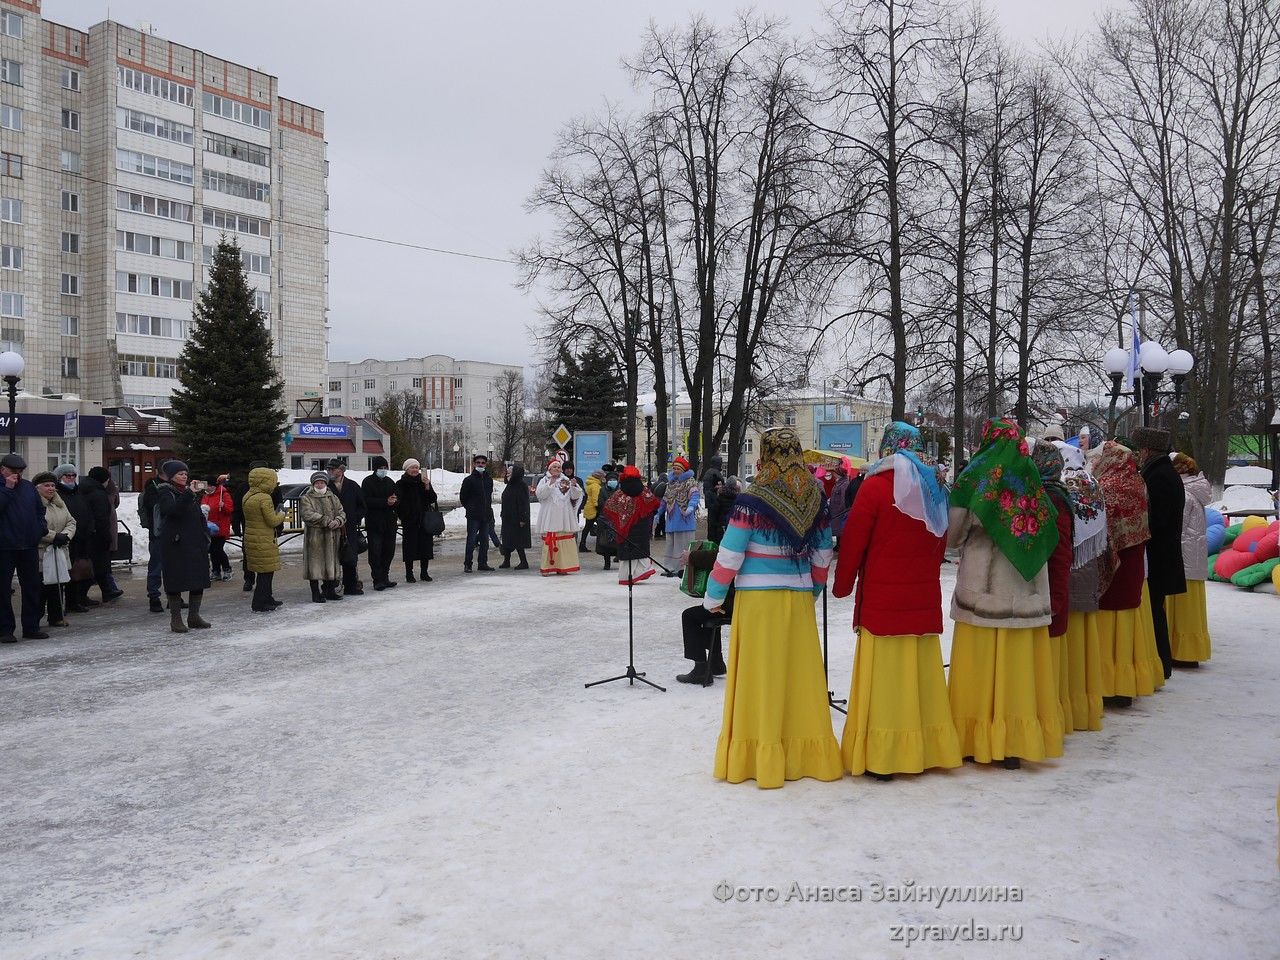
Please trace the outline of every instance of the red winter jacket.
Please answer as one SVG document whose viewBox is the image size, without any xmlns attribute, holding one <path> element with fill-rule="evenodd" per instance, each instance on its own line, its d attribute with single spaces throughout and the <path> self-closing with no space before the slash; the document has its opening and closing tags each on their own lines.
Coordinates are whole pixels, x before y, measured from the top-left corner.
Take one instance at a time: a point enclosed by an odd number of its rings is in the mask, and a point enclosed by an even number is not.
<svg viewBox="0 0 1280 960">
<path fill-rule="evenodd" d="M 1070 577 L 1073 560 L 1073 511 L 1070 503 L 1064 502 L 1057 492 L 1050 490 L 1050 498 L 1057 512 L 1058 543 L 1048 562 L 1052 618 L 1049 628 L 1049 636 L 1057 637 L 1066 634 L 1070 606 Z"/>
<path fill-rule="evenodd" d="M 225 539 L 231 536 L 230 524 L 234 503 L 233 495 L 224 487 L 220 485 L 211 488 L 202 496 L 201 505 L 209 507 L 208 521 L 214 523 L 218 526 L 218 537 Z"/>
<path fill-rule="evenodd" d="M 1144 543 L 1120 551 L 1120 564 L 1106 592 L 1100 599 L 1099 609 L 1113 611 L 1133 609 L 1140 606 L 1143 585 L 1145 580 L 1145 571 L 1146 549 Z"/>
<path fill-rule="evenodd" d="M 848 597 L 857 579 L 857 591 L 853 624 L 879 636 L 940 634 L 942 630 L 942 599 L 940 569 L 945 548 L 945 538 L 932 535 L 922 521 L 911 518 L 896 508 L 893 497 L 893 471 L 888 469 L 863 481 L 842 532 L 833 592 L 836 597 Z"/>
</svg>

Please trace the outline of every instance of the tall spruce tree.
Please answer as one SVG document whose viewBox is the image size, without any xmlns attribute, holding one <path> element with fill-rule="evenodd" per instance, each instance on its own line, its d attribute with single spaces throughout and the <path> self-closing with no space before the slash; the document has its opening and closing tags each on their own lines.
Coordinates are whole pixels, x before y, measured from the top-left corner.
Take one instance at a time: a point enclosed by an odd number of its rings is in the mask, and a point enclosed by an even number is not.
<svg viewBox="0 0 1280 960">
<path fill-rule="evenodd" d="M 289 418 L 282 408 L 283 382 L 272 362 L 272 342 L 265 315 L 255 307 L 253 290 L 248 283 L 238 245 L 223 237 L 215 249 L 209 281 L 195 308 L 192 330 L 177 364 L 181 387 L 171 396 L 172 418 L 179 449 L 195 473 L 235 472 L 243 474 L 255 460 L 279 468 L 282 463 L 281 440 Z"/>
<path fill-rule="evenodd" d="M 597 344 L 590 345 L 576 357 L 565 348 L 561 348 L 559 358 L 559 373 L 554 383 L 548 410 L 550 415 L 549 432 L 562 423 L 575 435 L 581 430 L 606 430 L 613 433 L 613 450 L 625 449 L 626 415 L 623 397 L 623 386 L 610 354 Z"/>
</svg>

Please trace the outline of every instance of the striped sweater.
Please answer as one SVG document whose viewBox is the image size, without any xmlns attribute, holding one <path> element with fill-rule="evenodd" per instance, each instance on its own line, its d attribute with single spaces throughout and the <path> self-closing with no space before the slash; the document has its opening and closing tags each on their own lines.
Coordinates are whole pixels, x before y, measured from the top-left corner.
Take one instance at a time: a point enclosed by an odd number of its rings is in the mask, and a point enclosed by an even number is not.
<svg viewBox="0 0 1280 960">
<path fill-rule="evenodd" d="M 714 567 L 709 578 L 704 603 L 705 608 L 712 609 L 722 605 L 732 582 L 738 591 L 763 590 L 786 590 L 819 595 L 825 586 L 832 557 L 832 536 L 829 527 L 821 531 L 817 546 L 805 562 L 788 557 L 777 531 L 751 526 L 736 518 L 730 523 L 721 542 Z"/>
</svg>

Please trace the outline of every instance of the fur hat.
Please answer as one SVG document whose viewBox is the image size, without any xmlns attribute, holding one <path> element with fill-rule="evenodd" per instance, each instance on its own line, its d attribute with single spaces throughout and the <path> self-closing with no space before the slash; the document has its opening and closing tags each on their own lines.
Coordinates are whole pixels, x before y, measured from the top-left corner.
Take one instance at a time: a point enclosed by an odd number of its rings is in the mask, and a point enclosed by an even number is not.
<svg viewBox="0 0 1280 960">
<path fill-rule="evenodd" d="M 32 478 L 32 483 L 35 485 L 48 482 L 56 482 L 57 479 L 52 472 L 44 471 L 37 474 Z"/>
<path fill-rule="evenodd" d="M 682 472 L 688 471 L 690 467 L 688 460 L 682 456 L 677 456 L 673 461 L 673 467 Z"/>
<path fill-rule="evenodd" d="M 1158 453 L 1168 453 L 1171 449 L 1171 433 L 1167 430 L 1144 426 L 1133 430 L 1132 441 L 1138 450 L 1148 449 Z"/>
</svg>

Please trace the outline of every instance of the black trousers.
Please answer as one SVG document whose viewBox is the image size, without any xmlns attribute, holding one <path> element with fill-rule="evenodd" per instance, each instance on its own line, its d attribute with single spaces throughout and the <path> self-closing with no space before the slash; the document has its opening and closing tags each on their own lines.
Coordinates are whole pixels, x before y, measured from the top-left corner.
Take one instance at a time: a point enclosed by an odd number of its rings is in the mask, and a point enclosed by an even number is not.
<svg viewBox="0 0 1280 960">
<path fill-rule="evenodd" d="M 49 624 L 65 620 L 63 607 L 62 588 L 60 584 L 44 584 L 42 592 L 43 608 Z"/>
<path fill-rule="evenodd" d="M 396 539 L 396 530 L 394 526 L 388 531 L 371 529 L 366 532 L 369 545 L 368 558 L 372 581 L 375 585 L 389 582 L 391 564 L 394 562 Z"/>
<path fill-rule="evenodd" d="M 718 662 L 722 660 L 721 644 L 718 635 L 719 629 L 728 624 L 730 620 L 723 614 L 713 614 L 700 604 L 686 608 L 681 615 L 685 658 L 697 663 L 707 663 L 709 649 L 713 661 Z"/>
<path fill-rule="evenodd" d="M 223 571 L 231 572 L 231 565 L 225 549 L 226 539 L 218 536 L 210 537 L 209 555 L 211 572 L 216 576 Z"/>
<path fill-rule="evenodd" d="M 270 605 L 273 598 L 272 593 L 274 572 L 256 574 L 252 602 L 252 608 L 256 610 L 264 608 Z"/>
<path fill-rule="evenodd" d="M 93 566 L 94 582 L 99 588 L 104 601 L 112 591 L 114 585 L 111 578 L 110 549 L 109 544 L 93 544 L 90 557 Z"/>
<path fill-rule="evenodd" d="M 1165 679 L 1171 676 L 1173 663 L 1165 603 L 1166 595 L 1157 591 L 1153 585 L 1148 581 L 1149 592 L 1152 610 L 1157 650 L 1163 666 Z"/>
<path fill-rule="evenodd" d="M 12 579 L 16 571 L 21 591 L 21 607 L 22 627 L 24 634 L 39 631 L 43 611 L 42 596 L 42 578 L 37 547 L 15 550 L 0 550 L 0 593 L 4 595 L 0 605 L 0 635 L 11 635 L 15 633 L 15 617 L 12 604 Z"/>
</svg>

